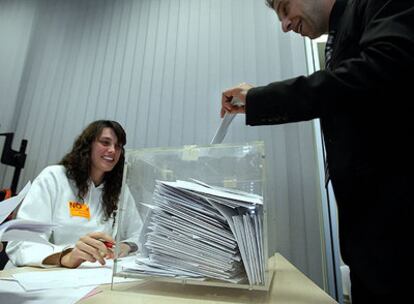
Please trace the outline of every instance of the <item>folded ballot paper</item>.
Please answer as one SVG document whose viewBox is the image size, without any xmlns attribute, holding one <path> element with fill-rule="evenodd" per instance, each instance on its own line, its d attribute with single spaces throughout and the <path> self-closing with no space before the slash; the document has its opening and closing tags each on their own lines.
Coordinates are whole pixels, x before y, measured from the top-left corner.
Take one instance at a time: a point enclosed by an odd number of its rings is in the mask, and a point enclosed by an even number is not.
<svg viewBox="0 0 414 304">
<path fill-rule="evenodd" d="M 54 225 L 46 224 L 34 221 L 19 219 L 11 220 L 4 223 L 3 222 L 8 216 L 12 212 L 15 210 L 22 201 L 29 190 L 31 186 L 30 181 L 20 192 L 17 196 L 12 197 L 6 200 L 0 202 L 0 224 L 0 234 L 0 241 L 10 241 L 14 240 L 23 241 L 28 241 L 48 244 L 47 240 L 41 237 L 39 234 L 44 233 L 50 230 Z"/>
<path fill-rule="evenodd" d="M 182 278 L 189 278 L 199 280 L 214 279 L 234 283 L 240 283 L 252 285 L 264 285 L 265 265 L 263 258 L 263 212 L 259 212 L 263 205 L 263 200 L 261 196 L 243 191 L 208 185 L 198 180 L 186 181 L 178 180 L 174 182 L 157 181 L 154 191 L 151 205 L 146 204 L 150 209 L 140 236 L 141 250 L 134 262 L 122 265 L 123 271 L 143 275 Z"/>
<path fill-rule="evenodd" d="M 226 112 L 224 116 L 218 129 L 217 129 L 215 134 L 210 144 L 217 144 L 222 143 L 228 131 L 228 129 L 231 123 L 237 114 L 233 114 Z M 231 100 L 231 104 L 241 107 L 242 106 L 244 106 L 244 101 L 243 103 L 240 99 L 232 97 L 234 98 Z"/>
</svg>

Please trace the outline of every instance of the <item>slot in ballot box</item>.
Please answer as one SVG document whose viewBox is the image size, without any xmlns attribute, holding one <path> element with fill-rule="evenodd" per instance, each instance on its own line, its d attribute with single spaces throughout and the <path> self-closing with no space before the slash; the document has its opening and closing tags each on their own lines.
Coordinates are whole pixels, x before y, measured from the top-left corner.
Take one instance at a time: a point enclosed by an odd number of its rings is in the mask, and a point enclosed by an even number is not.
<svg viewBox="0 0 414 304">
<path fill-rule="evenodd" d="M 131 226 L 131 210 L 127 210 L 124 202 L 127 195 L 132 196 L 143 222 L 141 230 L 137 233 L 138 253 L 125 259 L 121 258 L 114 261 L 113 277 L 139 278 L 187 284 L 217 286 L 255 290 L 268 290 L 274 273 L 268 268 L 267 218 L 265 192 L 265 155 L 263 142 L 252 142 L 244 144 L 223 144 L 200 146 L 186 146 L 178 148 L 151 148 L 127 150 L 120 205 L 118 215 L 118 223 L 124 224 L 127 217 Z M 115 242 L 120 245 L 120 232 Z M 115 249 L 116 254 L 120 250 L 117 245 Z"/>
</svg>

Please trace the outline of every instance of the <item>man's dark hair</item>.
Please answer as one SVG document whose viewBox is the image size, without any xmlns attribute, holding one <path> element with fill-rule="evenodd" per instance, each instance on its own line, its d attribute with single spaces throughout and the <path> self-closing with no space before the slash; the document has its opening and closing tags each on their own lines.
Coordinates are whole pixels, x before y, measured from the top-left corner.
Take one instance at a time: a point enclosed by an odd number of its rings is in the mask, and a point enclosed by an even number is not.
<svg viewBox="0 0 414 304">
<path fill-rule="evenodd" d="M 102 120 L 98 120 L 88 125 L 74 142 L 72 149 L 68 154 L 66 154 L 60 162 L 66 169 L 66 174 L 69 179 L 75 182 L 78 189 L 77 195 L 80 200 L 84 200 L 89 188 L 91 161 L 91 151 L 92 143 L 99 138 L 104 128 L 111 128 L 117 136 L 118 144 L 121 148 L 121 154 L 118 162 L 110 172 L 106 172 L 103 179 L 104 185 L 102 197 L 102 202 L 106 220 L 113 214 L 115 217 L 122 184 L 123 167 L 125 158 L 123 146 L 126 144 L 126 133 L 120 124 L 116 121 Z"/>
</svg>

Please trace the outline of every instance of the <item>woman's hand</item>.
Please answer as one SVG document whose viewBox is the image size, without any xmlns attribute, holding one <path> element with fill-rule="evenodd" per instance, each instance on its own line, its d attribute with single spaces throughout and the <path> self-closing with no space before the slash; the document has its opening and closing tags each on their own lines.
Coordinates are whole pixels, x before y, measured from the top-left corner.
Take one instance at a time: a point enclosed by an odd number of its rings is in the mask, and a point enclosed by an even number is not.
<svg viewBox="0 0 414 304">
<path fill-rule="evenodd" d="M 105 265 L 105 258 L 112 259 L 114 258 L 114 254 L 112 250 L 108 248 L 104 243 L 105 241 L 114 244 L 115 242 L 113 238 L 107 234 L 102 232 L 92 232 L 80 238 L 76 244 L 74 249 L 62 255 L 60 261 L 61 266 L 69 268 L 75 268 L 82 264 L 84 261 L 94 262 L 98 261 L 101 265 Z"/>
<path fill-rule="evenodd" d="M 120 252 L 118 257 L 120 258 L 123 257 L 127 256 L 131 250 L 130 246 L 128 244 L 124 243 L 120 243 Z"/>
</svg>

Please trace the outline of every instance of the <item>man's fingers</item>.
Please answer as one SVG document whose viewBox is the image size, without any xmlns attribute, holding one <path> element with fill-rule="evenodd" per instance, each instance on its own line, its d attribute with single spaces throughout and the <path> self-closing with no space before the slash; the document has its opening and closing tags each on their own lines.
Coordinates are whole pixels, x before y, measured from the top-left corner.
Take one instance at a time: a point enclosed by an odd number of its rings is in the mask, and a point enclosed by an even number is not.
<svg viewBox="0 0 414 304">
<path fill-rule="evenodd" d="M 232 96 L 228 91 L 224 91 L 226 92 L 223 92 L 222 97 L 222 107 L 227 107 L 227 105 L 231 105 L 230 103 L 233 97 Z"/>
<path fill-rule="evenodd" d="M 227 112 L 233 114 L 241 113 L 245 113 L 245 105 L 247 93 L 253 86 L 247 83 L 243 82 L 236 86 L 228 89 L 222 92 L 222 106 L 220 112 L 220 116 L 222 119 Z M 233 99 L 238 99 L 238 105 L 231 104 Z"/>
<path fill-rule="evenodd" d="M 225 90 L 222 94 L 222 107 L 220 113 L 220 117 L 223 118 L 226 112 L 230 112 L 231 113 L 233 111 L 234 107 L 231 103 L 232 100 L 235 95 L 234 94 L 238 92 L 236 91 L 240 88 L 235 87 L 230 89 Z"/>
<path fill-rule="evenodd" d="M 223 118 L 226 112 L 226 111 L 222 106 L 220 113 L 220 117 Z"/>
</svg>

